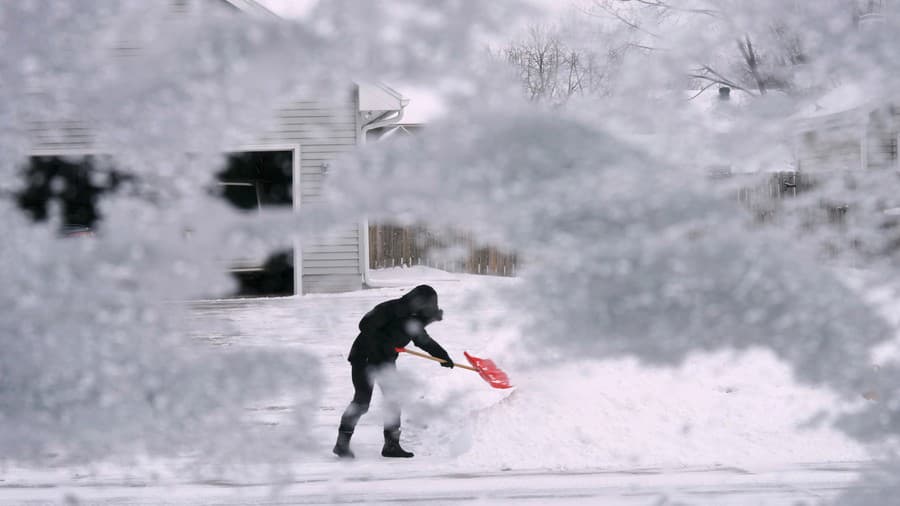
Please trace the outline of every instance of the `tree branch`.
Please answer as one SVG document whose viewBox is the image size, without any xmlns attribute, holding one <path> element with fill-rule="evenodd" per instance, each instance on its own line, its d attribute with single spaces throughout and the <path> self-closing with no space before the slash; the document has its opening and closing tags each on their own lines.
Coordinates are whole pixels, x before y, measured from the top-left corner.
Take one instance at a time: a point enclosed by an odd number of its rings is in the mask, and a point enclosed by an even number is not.
<svg viewBox="0 0 900 506">
<path fill-rule="evenodd" d="M 706 74 L 700 73 L 693 73 L 688 75 L 689 77 L 706 80 L 716 84 L 720 84 L 738 90 L 745 92 L 751 95 L 757 95 L 753 91 L 736 83 L 717 72 L 709 66 L 703 65 L 700 70 L 706 72 Z"/>
<path fill-rule="evenodd" d="M 689 101 L 695 99 L 711 87 L 720 83 L 718 83 L 714 81 L 708 84 L 700 89 L 699 91 L 688 99 Z"/>
<path fill-rule="evenodd" d="M 739 40 L 737 42 L 738 47 L 753 78 L 761 95 L 763 95 L 767 93 L 766 83 L 760 74 L 758 68 L 759 64 L 759 60 L 749 36 L 745 34 L 743 42 Z"/>
<path fill-rule="evenodd" d="M 635 22 L 627 19 L 617 11 L 607 6 L 600 3 L 595 3 L 596 6 L 610 15 L 614 17 L 628 27 L 656 38 L 660 38 L 659 35 L 643 28 Z M 590 16 L 599 17 L 594 14 L 584 9 L 580 9 L 586 14 Z M 629 1 L 627 0 L 616 0 L 619 1 Z"/>
<path fill-rule="evenodd" d="M 633 2 L 647 6 L 670 11 L 687 13 L 700 14 L 706 15 L 718 18 L 721 17 L 721 13 L 717 10 L 713 9 L 709 9 L 687 8 L 675 6 L 661 0 L 615 0 L 622 3 Z"/>
</svg>

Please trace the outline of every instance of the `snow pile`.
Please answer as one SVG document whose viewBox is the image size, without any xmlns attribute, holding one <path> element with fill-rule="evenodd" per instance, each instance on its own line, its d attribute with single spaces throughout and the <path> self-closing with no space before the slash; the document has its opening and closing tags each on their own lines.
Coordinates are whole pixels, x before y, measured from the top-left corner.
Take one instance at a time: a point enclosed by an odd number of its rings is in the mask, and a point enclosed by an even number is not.
<svg viewBox="0 0 900 506">
<path fill-rule="evenodd" d="M 471 371 L 435 369 L 429 361 L 402 356 L 397 366 L 406 379 L 404 405 L 405 437 L 420 458 L 466 470 L 622 468 L 719 465 L 752 468 L 807 462 L 867 460 L 867 449 L 831 426 L 836 417 L 869 404 L 860 397 L 848 403 L 829 390 L 801 385 L 786 364 L 769 351 L 758 349 L 690 354 L 681 365 L 654 369 L 632 359 L 598 360 L 582 357 L 555 362 L 548 356 L 537 366 L 522 345 L 521 314 L 509 293 L 521 288 L 526 280 L 446 273 L 428 268 L 374 270 L 373 276 L 396 287 L 345 295 L 305 297 L 294 312 L 308 313 L 304 308 L 327 304 L 329 316 L 347 337 L 328 342 L 339 356 L 326 374 L 341 393 L 328 401 L 339 411 L 349 399 L 344 343 L 349 345 L 357 314 L 367 309 L 358 297 L 365 297 L 371 304 L 397 295 L 421 282 L 434 283 L 447 316 L 444 321 L 431 326 L 428 331 L 460 361 L 462 350 L 492 359 L 509 374 L 515 390 L 494 390 Z M 370 419 L 364 419 L 357 446 L 378 435 L 380 395 L 376 394 Z M 246 315 L 251 334 L 283 316 L 256 312 Z M 323 437 L 333 436 L 335 418 L 324 418 Z M 293 325 L 309 325 L 298 319 Z M 300 327 L 297 336 L 308 334 Z"/>
<path fill-rule="evenodd" d="M 370 275 L 371 284 L 376 287 L 398 286 L 408 286 L 412 283 L 432 283 L 436 281 L 459 281 L 463 276 L 445 271 L 425 266 L 417 265 L 418 266 L 400 267 L 373 270 Z"/>
<path fill-rule="evenodd" d="M 863 399 L 846 404 L 826 389 L 800 386 L 788 367 L 767 350 L 691 354 L 680 366 L 653 369 L 632 359 L 602 361 L 584 358 L 529 367 L 530 360 L 522 360 L 521 331 L 516 324 L 518 312 L 505 294 L 524 284 L 522 279 L 454 274 L 424 267 L 373 271 L 373 276 L 391 287 L 344 294 L 306 296 L 302 298 L 246 301 L 222 314 L 228 324 L 220 344 L 290 350 L 300 347 L 323 363 L 324 394 L 314 415 L 313 434 L 320 441 L 319 458 L 328 460 L 340 413 L 352 397 L 346 356 L 360 316 L 380 301 L 398 296 L 419 283 L 431 283 L 438 292 L 446 319 L 429 327 L 429 333 L 460 361 L 463 351 L 492 359 L 510 375 L 515 390 L 495 390 L 471 371 L 444 369 L 424 359 L 401 355 L 397 365 L 402 382 L 404 440 L 417 455 L 415 468 L 465 470 L 622 468 L 721 465 L 749 468 L 808 462 L 866 460 L 866 449 L 830 425 L 839 412 L 854 410 Z M 381 435 L 381 392 L 376 389 L 371 412 L 364 417 L 352 442 L 362 463 L 377 459 Z M 198 330 L 211 328 L 208 320 Z"/>
<path fill-rule="evenodd" d="M 325 193 L 334 207 L 349 206 L 378 219 L 412 212 L 441 226 L 465 220 L 482 236 L 516 252 L 525 259 L 521 284 L 509 295 L 517 307 L 513 317 L 529 326 L 526 335 L 535 358 L 549 354 L 563 361 L 572 353 L 601 359 L 634 355 L 653 363 L 674 364 L 693 351 L 764 346 L 795 366 L 798 377 L 812 383 L 826 383 L 847 393 L 857 392 L 869 363 L 868 348 L 890 338 L 890 329 L 868 305 L 839 283 L 823 264 L 809 261 L 809 253 L 781 232 L 752 229 L 738 203 L 711 189 L 711 182 L 687 169 L 658 160 L 590 119 L 562 112 L 550 115 L 540 110 L 486 110 L 471 115 L 472 127 L 461 130 L 451 124 L 441 124 L 389 150 L 367 150 L 336 165 L 347 176 L 333 181 Z M 377 189 L 358 183 L 375 178 L 384 184 Z"/>
<path fill-rule="evenodd" d="M 828 418 L 822 410 L 833 409 L 838 399 L 828 392 L 798 386 L 791 378 L 788 367 L 766 352 L 752 352 L 740 355 L 722 353 L 692 357 L 679 369 L 648 370 L 634 361 L 578 362 L 516 374 L 517 389 L 505 399 L 476 413 L 471 424 L 470 446 L 459 458 L 460 465 L 493 468 L 626 468 L 654 466 L 721 465 L 748 467 L 790 463 L 859 460 L 868 457 L 862 446 L 827 426 Z"/>
</svg>

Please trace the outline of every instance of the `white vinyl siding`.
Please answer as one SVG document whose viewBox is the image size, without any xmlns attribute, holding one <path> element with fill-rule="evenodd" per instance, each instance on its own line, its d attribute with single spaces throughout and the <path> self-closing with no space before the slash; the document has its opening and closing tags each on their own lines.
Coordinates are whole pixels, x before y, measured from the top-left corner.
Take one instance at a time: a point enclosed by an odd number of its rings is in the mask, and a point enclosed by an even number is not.
<svg viewBox="0 0 900 506">
<path fill-rule="evenodd" d="M 357 117 L 355 96 L 348 87 L 347 100 L 337 103 L 310 100 L 293 102 L 277 112 L 275 127 L 255 139 L 248 139 L 246 145 L 260 150 L 268 146 L 277 147 L 300 146 L 299 204 L 320 202 L 323 177 L 323 165 L 333 161 L 338 156 L 355 148 L 357 141 Z M 304 293 L 356 290 L 362 286 L 359 223 L 347 223 L 346 229 L 330 239 L 306 245 L 302 249 L 302 285 Z M 53 153 L 58 154 L 91 152 L 98 149 L 90 128 L 82 122 L 70 120 L 55 122 L 36 122 L 29 126 L 33 154 Z M 244 150 L 239 145 L 235 150 Z"/>
<path fill-rule="evenodd" d="M 320 202 L 323 177 L 323 164 L 331 162 L 338 156 L 355 148 L 358 142 L 358 94 L 355 87 L 348 84 L 345 97 L 337 102 L 312 99 L 295 100 L 278 110 L 272 123 L 260 128 L 261 134 L 247 138 L 244 147 L 289 149 L 299 147 L 300 160 L 299 177 L 300 185 L 299 192 L 294 192 L 294 205 Z M 309 254 L 302 257 L 302 290 L 306 292 L 355 290 L 362 286 L 362 253 L 364 249 L 358 223 L 348 223 L 345 231 L 333 240 L 300 248 Z M 62 118 L 55 122 L 33 122 L 29 127 L 32 154 L 81 154 L 104 150 L 96 142 L 90 126 L 76 118 Z M 190 15 L 202 15 L 211 3 L 253 14 L 272 15 L 251 2 L 239 1 L 217 1 L 201 3 L 195 0 L 169 0 L 174 18 Z M 244 150 L 241 146 L 235 146 L 234 151 Z"/>
<path fill-rule="evenodd" d="M 856 170 L 862 167 L 863 156 L 861 139 L 864 127 L 857 111 L 849 111 L 826 116 L 800 121 L 795 143 L 797 167 L 802 171 L 821 172 Z"/>
<path fill-rule="evenodd" d="M 866 169 L 882 169 L 894 167 L 897 162 L 897 138 L 898 134 L 896 112 L 896 108 L 892 106 L 875 109 L 868 116 L 865 131 L 865 145 L 864 150 L 867 162 Z"/>
<path fill-rule="evenodd" d="M 28 133 L 33 146 L 32 150 L 37 154 L 42 152 L 57 153 L 72 152 L 77 153 L 84 152 L 94 149 L 95 141 L 93 133 L 85 123 L 74 120 L 65 120 L 57 122 L 35 121 L 28 124 Z"/>
<path fill-rule="evenodd" d="M 804 119 L 798 122 L 795 140 L 795 154 L 797 163 L 800 170 L 811 172 L 825 172 L 851 170 L 888 168 L 898 166 L 898 128 L 897 107 L 888 105 L 877 109 L 860 108 L 824 116 Z"/>
<path fill-rule="evenodd" d="M 347 100 L 339 103 L 319 101 L 295 101 L 278 111 L 275 129 L 264 134 L 258 144 L 299 144 L 302 150 L 301 161 L 301 203 L 311 203 L 320 202 L 323 178 L 327 177 L 323 172 L 323 164 L 329 163 L 342 154 L 355 149 L 357 142 L 357 107 L 354 94 L 348 89 Z M 305 293 L 356 290 L 362 287 L 359 227 L 357 223 L 350 223 L 334 237 L 302 246 L 303 289 Z"/>
</svg>

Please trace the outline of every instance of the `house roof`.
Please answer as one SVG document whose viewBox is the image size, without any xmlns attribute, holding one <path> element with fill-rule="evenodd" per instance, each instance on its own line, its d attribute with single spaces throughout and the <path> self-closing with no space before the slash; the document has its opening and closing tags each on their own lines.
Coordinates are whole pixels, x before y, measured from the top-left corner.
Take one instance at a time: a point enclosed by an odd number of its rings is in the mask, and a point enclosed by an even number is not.
<svg viewBox="0 0 900 506">
<path fill-rule="evenodd" d="M 853 110 L 861 107 L 868 103 L 870 97 L 864 88 L 860 83 L 850 82 L 841 85 L 827 92 L 797 114 L 798 118 L 810 118 L 821 117 Z"/>
<path fill-rule="evenodd" d="M 275 18 L 279 18 L 279 16 L 261 4 L 254 0 L 218 0 L 224 3 L 243 12 L 253 15 Z"/>
<path fill-rule="evenodd" d="M 359 91 L 359 111 L 394 111 L 404 109 L 410 101 L 410 100 L 389 86 L 383 83 L 375 83 L 360 81 L 358 83 Z"/>
</svg>

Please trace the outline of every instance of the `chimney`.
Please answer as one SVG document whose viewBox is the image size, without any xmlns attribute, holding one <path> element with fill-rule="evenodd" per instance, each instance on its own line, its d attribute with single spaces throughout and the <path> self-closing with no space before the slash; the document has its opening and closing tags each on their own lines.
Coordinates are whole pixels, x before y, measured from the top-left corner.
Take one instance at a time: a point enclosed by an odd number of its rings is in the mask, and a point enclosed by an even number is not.
<svg viewBox="0 0 900 506">
<path fill-rule="evenodd" d="M 719 100 L 724 101 L 728 101 L 730 100 L 730 96 L 731 88 L 727 86 L 722 86 L 718 88 L 719 95 L 718 93 L 718 96 Z"/>
</svg>

